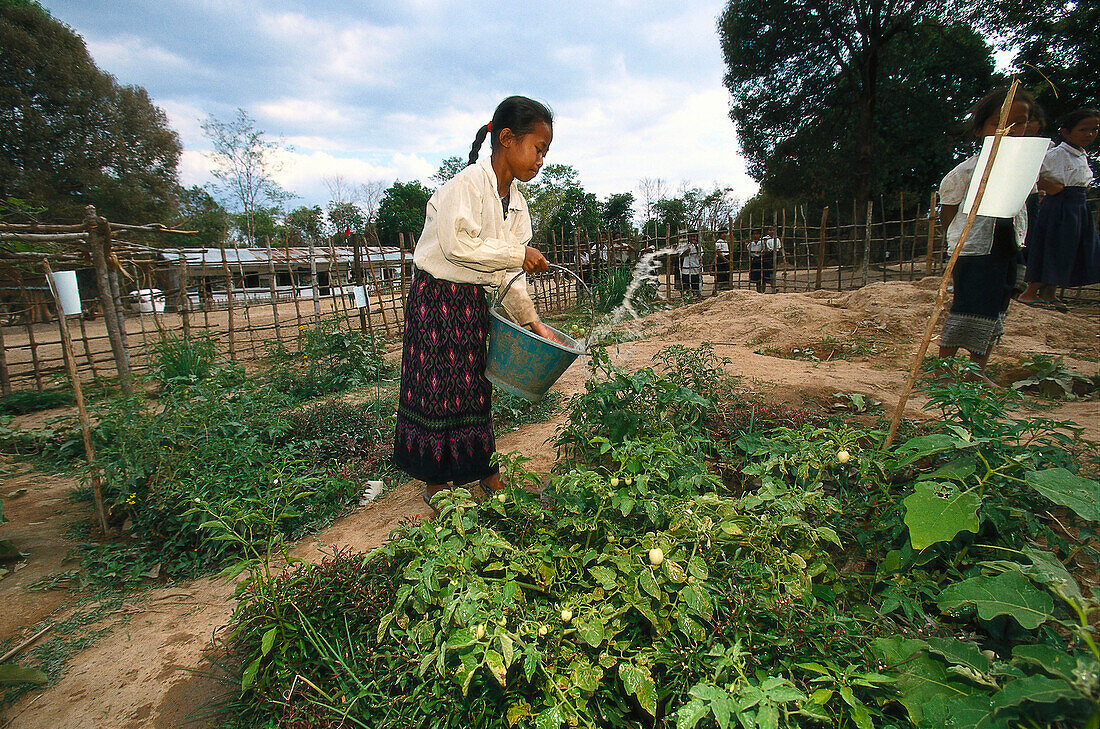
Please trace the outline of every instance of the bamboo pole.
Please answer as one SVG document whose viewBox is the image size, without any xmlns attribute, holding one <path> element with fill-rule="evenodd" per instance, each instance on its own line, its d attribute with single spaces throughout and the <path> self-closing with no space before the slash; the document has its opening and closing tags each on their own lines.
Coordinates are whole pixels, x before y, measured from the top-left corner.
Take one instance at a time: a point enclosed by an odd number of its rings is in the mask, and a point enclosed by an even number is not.
<svg viewBox="0 0 1100 729">
<path fill-rule="evenodd" d="M 135 283 L 137 287 L 137 299 L 139 332 L 141 341 L 141 355 L 145 360 L 145 366 L 148 367 L 150 360 L 150 352 L 149 345 L 146 333 L 145 316 L 141 311 L 142 297 L 142 290 L 146 288 L 142 279 L 136 263 L 131 261 L 131 266 L 133 270 Z M 155 303 L 150 290 L 150 305 L 155 310 Z"/>
<path fill-rule="evenodd" d="M 388 320 L 385 303 L 383 299 L 378 277 L 375 272 L 372 257 L 368 246 L 366 253 L 366 259 L 368 272 L 371 282 L 372 289 L 379 302 L 383 326 L 386 332 L 386 337 L 389 338 L 392 334 Z M 378 250 L 382 250 L 381 245 Z"/>
<path fill-rule="evenodd" d="M 40 360 L 38 356 L 38 346 L 35 335 L 33 325 L 33 321 L 35 317 L 35 307 L 31 302 L 22 278 L 20 275 L 19 284 L 21 296 L 27 307 L 26 311 L 27 313 L 24 323 L 28 338 L 28 343 L 30 350 L 32 361 L 33 372 L 36 388 L 39 391 L 44 390 Z"/>
<path fill-rule="evenodd" d="M 273 324 L 277 342 L 282 347 L 282 336 L 279 319 L 276 280 L 277 276 L 273 258 L 270 236 L 265 236 L 265 244 L 268 262 L 269 284 L 269 293 L 272 312 Z"/>
<path fill-rule="evenodd" d="M 910 373 L 895 410 L 884 447 L 889 448 L 896 436 L 898 427 L 910 394 L 917 378 L 935 326 L 943 309 L 948 286 L 955 264 L 968 237 L 984 194 L 1002 138 L 1007 132 L 1006 124 L 1016 90 L 1019 85 L 1019 79 L 1014 79 L 1002 106 L 998 125 L 984 169 L 963 229 L 949 259 L 942 278 L 934 308 L 928 319 L 925 331 L 912 363 Z"/>
<path fill-rule="evenodd" d="M 823 209 L 821 218 L 819 239 L 818 244 L 818 255 L 814 289 L 822 289 L 822 279 L 826 248 L 826 228 L 829 210 L 829 206 L 825 205 Z"/>
<path fill-rule="evenodd" d="M 190 341 L 191 337 L 190 308 L 188 266 L 182 249 L 179 253 L 179 259 L 177 277 L 179 284 L 179 294 L 177 306 L 179 310 L 182 324 L 184 338 Z"/>
<path fill-rule="evenodd" d="M 93 380 L 98 379 L 98 375 L 95 364 L 95 360 L 91 349 L 90 342 L 85 324 L 84 315 L 77 317 L 81 333 L 81 338 L 86 358 L 87 359 Z M 0 348 L 2 348 L 2 338 L 0 338 Z"/>
<path fill-rule="evenodd" d="M 213 304 L 212 297 L 213 296 L 212 287 L 209 283 L 207 260 L 207 254 L 208 250 L 205 246 L 201 249 L 202 253 L 201 267 L 200 269 L 201 281 L 199 289 L 199 297 L 203 312 L 204 324 L 204 330 L 209 333 L 210 327 L 209 311 Z"/>
<path fill-rule="evenodd" d="M 304 328 L 303 321 L 298 293 L 299 283 L 296 269 L 292 262 L 288 236 L 284 235 L 284 246 L 288 270 L 291 279 L 292 295 L 292 299 L 294 303 L 297 331 L 298 332 L 296 340 L 299 352 L 301 350 L 301 334 Z"/>
<path fill-rule="evenodd" d="M 85 224 L 89 230 L 93 261 L 96 272 L 100 306 L 113 355 L 115 368 L 124 393 L 131 395 L 134 391 L 128 353 L 122 333 L 112 290 L 107 260 L 107 247 L 109 243 L 109 224 L 106 219 L 96 215 L 95 207 L 90 205 L 85 207 Z"/>
<path fill-rule="evenodd" d="M 6 354 L 7 350 L 4 341 L 3 330 L 3 326 L 0 324 L 0 393 L 7 395 L 11 393 L 11 379 Z"/>
<path fill-rule="evenodd" d="M 249 349 L 252 359 L 256 359 L 256 349 L 250 313 L 250 305 L 249 294 L 244 270 L 239 251 L 237 252 L 237 264 L 242 286 L 244 316 L 245 322 L 245 328 L 249 344 Z"/>
<path fill-rule="evenodd" d="M 66 315 L 63 310 L 60 299 L 52 284 L 52 272 L 48 260 L 44 260 L 43 265 L 49 288 L 57 310 L 59 328 L 65 365 L 71 382 L 78 411 L 84 449 L 91 475 L 95 507 L 103 535 L 107 536 L 108 531 L 103 499 L 101 477 L 96 462 L 89 420 L 76 367 L 72 343 L 68 328 Z"/>
<path fill-rule="evenodd" d="M 237 362 L 237 353 L 235 339 L 235 322 L 233 296 L 233 288 L 230 271 L 228 263 L 224 240 L 220 241 L 220 249 L 223 273 L 226 288 L 227 300 L 227 310 L 228 344 L 230 360 L 233 362 Z"/>
<path fill-rule="evenodd" d="M 314 318 L 313 324 L 316 326 L 320 323 L 321 316 L 320 303 L 320 294 L 317 279 L 316 253 L 313 234 L 305 234 L 308 242 L 308 251 L 311 280 L 311 292 L 313 304 Z"/>
</svg>

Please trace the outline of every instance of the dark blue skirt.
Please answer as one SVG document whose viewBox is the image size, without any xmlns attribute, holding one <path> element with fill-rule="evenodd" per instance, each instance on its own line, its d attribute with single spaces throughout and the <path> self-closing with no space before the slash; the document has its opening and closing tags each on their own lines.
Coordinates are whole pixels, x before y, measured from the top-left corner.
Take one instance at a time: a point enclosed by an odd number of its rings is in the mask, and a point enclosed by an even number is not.
<svg viewBox="0 0 1100 729">
<path fill-rule="evenodd" d="M 1056 195 L 1048 195 L 1041 202 L 1035 222 L 1033 234 L 1029 235 L 1026 281 L 1062 287 L 1075 287 L 1100 283 L 1100 245 L 1094 220 L 1086 199 L 1086 187 L 1067 187 Z"/>
<path fill-rule="evenodd" d="M 495 444 L 491 412 L 492 385 L 485 376 L 489 319 L 489 307 L 483 289 L 477 285 L 440 280 L 419 269 L 415 273 L 406 303 L 400 388 L 393 459 L 396 466 L 406 473 L 429 484 L 452 483 L 457 486 L 483 479 L 499 470 L 489 463 Z"/>
</svg>

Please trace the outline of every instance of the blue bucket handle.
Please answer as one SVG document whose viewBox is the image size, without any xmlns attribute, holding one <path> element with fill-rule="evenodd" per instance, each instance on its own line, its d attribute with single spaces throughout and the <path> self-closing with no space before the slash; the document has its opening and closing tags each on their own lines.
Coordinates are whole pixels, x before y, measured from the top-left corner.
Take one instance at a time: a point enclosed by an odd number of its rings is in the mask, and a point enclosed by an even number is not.
<svg viewBox="0 0 1100 729">
<path fill-rule="evenodd" d="M 596 315 L 594 301 L 589 287 L 580 276 L 567 267 L 557 264 L 549 263 L 547 268 L 554 268 L 565 272 L 572 276 L 584 289 L 589 301 L 592 302 L 591 311 L 591 325 L 588 330 L 594 333 L 596 320 Z M 499 307 L 509 288 L 522 276 L 527 272 L 521 271 L 508 281 L 506 285 L 501 288 L 493 304 L 494 308 Z"/>
</svg>

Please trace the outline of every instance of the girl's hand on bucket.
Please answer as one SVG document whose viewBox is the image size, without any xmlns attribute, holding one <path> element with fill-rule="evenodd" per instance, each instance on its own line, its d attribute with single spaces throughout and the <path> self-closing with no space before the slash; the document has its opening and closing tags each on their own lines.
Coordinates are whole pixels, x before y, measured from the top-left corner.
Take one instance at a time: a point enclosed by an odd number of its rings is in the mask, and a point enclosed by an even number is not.
<svg viewBox="0 0 1100 729">
<path fill-rule="evenodd" d="M 540 321 L 535 321 L 529 325 L 532 332 L 545 339 L 564 346 L 565 344 L 549 327 Z"/>
<path fill-rule="evenodd" d="M 523 270 L 528 273 L 541 272 L 548 270 L 548 262 L 541 252 L 535 248 L 530 246 L 525 246 L 525 258 L 523 264 Z"/>
</svg>

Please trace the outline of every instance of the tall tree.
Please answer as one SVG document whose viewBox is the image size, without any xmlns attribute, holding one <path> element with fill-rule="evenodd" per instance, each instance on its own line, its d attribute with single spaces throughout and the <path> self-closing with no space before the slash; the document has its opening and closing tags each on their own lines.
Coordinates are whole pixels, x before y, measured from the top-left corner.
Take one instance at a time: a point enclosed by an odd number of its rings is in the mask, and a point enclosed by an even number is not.
<svg viewBox="0 0 1100 729">
<path fill-rule="evenodd" d="M 600 224 L 600 206 L 595 194 L 586 192 L 580 182 L 577 170 L 569 164 L 547 164 L 542 169 L 536 183 L 526 184 L 522 188 L 530 209 L 534 237 L 538 240 L 547 240 L 551 230 L 563 230 L 568 234 L 580 229 L 595 230 Z"/>
<path fill-rule="evenodd" d="M 412 233 L 418 236 L 424 227 L 427 203 L 433 192 L 417 181 L 405 183 L 397 181 L 386 190 L 379 204 L 376 223 L 378 237 L 381 245 L 398 246 L 400 233 Z"/>
<path fill-rule="evenodd" d="M 634 213 L 633 208 L 635 198 L 631 192 L 610 194 L 607 199 L 601 203 L 600 216 L 603 223 L 608 229 L 621 232 L 632 230 Z"/>
<path fill-rule="evenodd" d="M 896 67 L 901 59 L 891 51 L 911 34 L 936 25 L 943 26 L 961 13 L 953 0 L 730 0 L 719 20 L 719 34 L 727 67 L 725 83 L 732 96 L 731 116 L 736 123 L 751 175 L 767 183 L 769 161 L 781 156 L 795 139 L 816 138 L 805 159 L 819 168 L 836 159 L 847 159 L 853 195 L 863 204 L 872 196 L 876 179 L 876 136 L 879 132 L 884 65 L 892 57 Z M 905 91 L 919 91 L 914 83 L 907 83 Z M 976 9 L 984 0 L 978 0 L 970 6 Z M 936 51 L 950 54 L 950 46 Z M 912 58 L 918 65 L 928 58 Z M 970 69 L 959 69 L 960 77 Z M 913 109 L 912 98 L 905 101 Z M 930 136 L 939 130 L 928 129 Z"/>
<path fill-rule="evenodd" d="M 1100 104 L 1100 13 L 1100 5 L 1079 0 L 1037 0 L 1027 3 L 997 0 L 995 11 L 984 18 L 984 27 L 1005 39 L 1007 46 L 1015 51 L 1013 65 L 1047 113 L 1052 126 L 1065 114 L 1078 108 Z M 1090 151 L 1095 160 L 1098 151 L 1093 147 Z"/>
<path fill-rule="evenodd" d="M 327 216 L 333 231 L 337 234 L 351 233 L 362 234 L 366 232 L 367 220 L 361 209 L 352 202 L 339 202 L 333 201 L 329 203 Z"/>
<path fill-rule="evenodd" d="M 456 156 L 444 158 L 438 170 L 430 176 L 430 179 L 441 185 L 447 182 L 463 169 L 467 166 L 468 160 Z"/>
<path fill-rule="evenodd" d="M 231 200 L 239 213 L 246 245 L 255 246 L 257 210 L 266 205 L 277 206 L 291 197 L 275 180 L 274 176 L 281 168 L 275 154 L 282 148 L 278 143 L 268 140 L 264 132 L 256 128 L 255 121 L 242 109 L 238 108 L 234 118 L 224 122 L 210 115 L 201 125 L 203 132 L 213 144 L 213 151 L 208 155 L 215 166 L 212 173 L 218 181 L 220 191 Z"/>
<path fill-rule="evenodd" d="M 230 226 L 229 214 L 205 188 L 198 186 L 177 189 L 178 213 L 172 225 L 178 229 L 195 230 L 198 234 L 194 236 L 169 235 L 168 242 L 175 247 L 216 247 L 225 240 Z"/>
<path fill-rule="evenodd" d="M 177 134 L 169 128 L 166 116 L 140 87 L 119 85 L 110 75 L 97 68 L 82 39 L 35 2 L 24 0 L 3 0 L 0 9 L 0 200 L 11 196 L 48 209 L 42 218 L 69 221 L 82 215 L 82 206 L 91 203 L 111 219 L 139 222 L 168 219 L 173 212 L 181 147 Z"/>
</svg>

